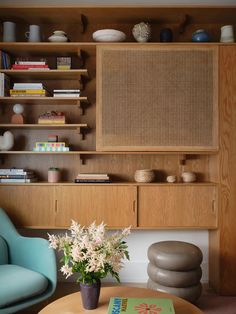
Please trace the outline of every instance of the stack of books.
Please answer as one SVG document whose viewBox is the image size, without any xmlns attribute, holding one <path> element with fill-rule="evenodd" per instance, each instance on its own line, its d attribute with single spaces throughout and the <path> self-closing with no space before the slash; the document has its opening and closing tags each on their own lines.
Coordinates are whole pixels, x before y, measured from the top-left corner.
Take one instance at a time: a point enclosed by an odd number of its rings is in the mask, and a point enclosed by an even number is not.
<svg viewBox="0 0 236 314">
<path fill-rule="evenodd" d="M 46 70 L 50 70 L 48 65 L 47 65 L 45 61 L 14 61 L 16 62 L 12 65 L 12 69 L 15 70 Z"/>
<path fill-rule="evenodd" d="M 10 89 L 10 96 L 15 97 L 45 97 L 46 95 L 46 90 L 43 85 L 42 83 L 14 83 L 13 88 L 14 89 Z"/>
<path fill-rule="evenodd" d="M 35 148 L 34 146 L 33 151 L 38 152 L 65 152 L 69 151 L 69 147 L 66 147 L 66 143 L 64 142 L 36 142 L 35 144 Z"/>
<path fill-rule="evenodd" d="M 10 69 L 11 67 L 11 59 L 9 54 L 1 50 L 0 51 L 0 68 L 3 69 Z"/>
<path fill-rule="evenodd" d="M 34 172 L 33 171 L 22 168 L 9 168 L 5 169 L 0 169 L 0 183 L 27 183 L 36 182 L 37 180 L 37 178 Z"/>
<path fill-rule="evenodd" d="M 108 174 L 104 174 L 90 173 L 79 173 L 76 178 L 75 181 L 75 183 L 112 183 L 112 182 Z"/>
<path fill-rule="evenodd" d="M 54 89 L 53 92 L 53 97 L 80 97 L 80 89 Z"/>
</svg>

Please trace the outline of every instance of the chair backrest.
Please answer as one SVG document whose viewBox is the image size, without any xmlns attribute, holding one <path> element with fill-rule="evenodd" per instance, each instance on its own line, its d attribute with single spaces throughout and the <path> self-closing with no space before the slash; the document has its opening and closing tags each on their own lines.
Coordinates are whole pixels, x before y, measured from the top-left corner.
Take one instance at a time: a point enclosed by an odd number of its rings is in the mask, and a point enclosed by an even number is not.
<svg viewBox="0 0 236 314">
<path fill-rule="evenodd" d="M 8 264 L 8 249 L 6 241 L 0 236 L 0 265 Z"/>
</svg>

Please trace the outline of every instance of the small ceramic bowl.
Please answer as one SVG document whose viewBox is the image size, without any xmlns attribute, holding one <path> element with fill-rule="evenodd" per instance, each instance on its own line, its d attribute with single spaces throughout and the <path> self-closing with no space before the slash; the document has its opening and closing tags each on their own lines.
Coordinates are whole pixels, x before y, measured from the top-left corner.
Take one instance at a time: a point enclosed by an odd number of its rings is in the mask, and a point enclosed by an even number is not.
<svg viewBox="0 0 236 314">
<path fill-rule="evenodd" d="M 95 41 L 100 42 L 120 42 L 125 40 L 126 39 L 126 35 L 122 32 L 114 29 L 103 29 L 101 30 L 97 30 L 99 31 L 94 32 L 92 36 Z"/>
<path fill-rule="evenodd" d="M 181 175 L 182 179 L 184 183 L 188 183 L 195 182 L 196 180 L 196 174 L 193 172 L 183 172 Z"/>
</svg>

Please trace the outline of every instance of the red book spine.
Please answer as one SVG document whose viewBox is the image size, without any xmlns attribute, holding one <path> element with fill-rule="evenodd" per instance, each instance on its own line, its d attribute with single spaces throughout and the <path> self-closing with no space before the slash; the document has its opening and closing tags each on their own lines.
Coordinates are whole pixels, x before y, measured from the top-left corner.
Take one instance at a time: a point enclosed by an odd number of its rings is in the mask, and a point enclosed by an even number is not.
<svg viewBox="0 0 236 314">
<path fill-rule="evenodd" d="M 37 68 L 48 68 L 48 65 L 23 65 L 13 64 L 12 67 L 12 69 L 22 69 Z"/>
</svg>

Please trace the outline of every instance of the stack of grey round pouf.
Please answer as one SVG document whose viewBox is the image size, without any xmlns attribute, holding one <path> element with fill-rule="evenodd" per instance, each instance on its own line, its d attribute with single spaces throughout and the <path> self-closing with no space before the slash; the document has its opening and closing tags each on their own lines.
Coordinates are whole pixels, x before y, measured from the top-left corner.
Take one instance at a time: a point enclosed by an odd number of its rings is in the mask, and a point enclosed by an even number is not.
<svg viewBox="0 0 236 314">
<path fill-rule="evenodd" d="M 162 241 L 164 242 L 153 243 L 148 249 L 148 256 L 149 262 L 147 271 L 149 277 L 147 286 L 151 289 L 172 294 L 187 300 L 194 303 L 201 295 L 201 285 L 200 281 L 202 274 L 200 265 L 202 261 L 202 251 L 196 246 L 189 243 L 178 241 Z"/>
</svg>

